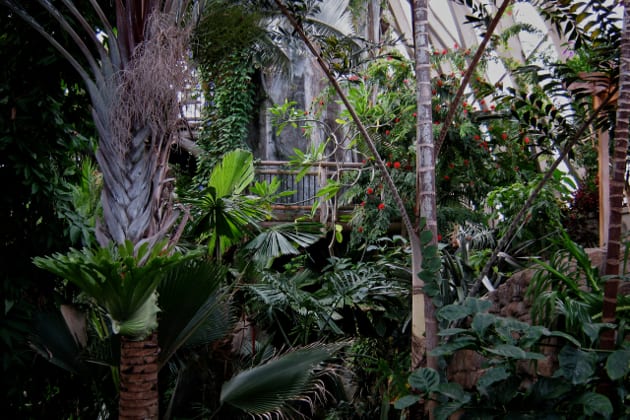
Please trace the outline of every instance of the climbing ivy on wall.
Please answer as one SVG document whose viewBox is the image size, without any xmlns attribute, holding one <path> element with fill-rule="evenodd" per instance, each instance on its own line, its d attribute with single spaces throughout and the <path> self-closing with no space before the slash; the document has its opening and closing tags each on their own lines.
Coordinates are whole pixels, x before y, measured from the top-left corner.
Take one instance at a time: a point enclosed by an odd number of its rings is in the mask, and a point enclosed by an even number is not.
<svg viewBox="0 0 630 420">
<path fill-rule="evenodd" d="M 194 54 L 198 67 L 202 90 L 206 102 L 204 106 L 202 128 L 198 143 L 204 152 L 199 159 L 198 173 L 201 179 L 207 178 L 212 168 L 225 152 L 239 148 L 247 149 L 246 140 L 248 132 L 248 125 L 252 119 L 255 101 L 256 87 L 252 79 L 255 72 L 254 62 L 255 54 L 254 45 L 265 35 L 259 24 L 261 18 L 259 14 L 231 2 L 224 2 L 222 7 L 216 7 L 206 13 L 196 33 L 194 47 Z"/>
<path fill-rule="evenodd" d="M 250 54 L 246 51 L 234 53 L 228 57 L 215 69 L 202 69 L 201 74 L 206 102 L 203 113 L 203 124 L 198 143 L 205 152 L 201 157 L 199 171 L 202 176 L 207 175 L 221 156 L 227 152 L 238 148 L 247 149 L 246 140 L 248 133 L 248 127 L 253 115 L 256 92 L 255 84 L 252 79 L 255 70 L 251 62 Z"/>
</svg>

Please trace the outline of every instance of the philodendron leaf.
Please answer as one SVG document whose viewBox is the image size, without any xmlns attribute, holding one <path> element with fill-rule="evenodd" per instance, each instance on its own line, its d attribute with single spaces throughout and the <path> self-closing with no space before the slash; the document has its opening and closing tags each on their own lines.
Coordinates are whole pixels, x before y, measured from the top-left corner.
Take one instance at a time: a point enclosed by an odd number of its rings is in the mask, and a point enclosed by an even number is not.
<svg viewBox="0 0 630 420">
<path fill-rule="evenodd" d="M 445 306 L 439 310 L 437 314 L 438 318 L 443 320 L 450 321 L 456 321 L 464 318 L 470 315 L 470 312 L 464 307 L 460 305 L 456 304 L 451 304 Z"/>
<path fill-rule="evenodd" d="M 485 312 L 489 310 L 492 306 L 492 301 L 475 298 L 467 297 L 464 302 L 462 306 L 466 307 L 470 314 Z"/>
<path fill-rule="evenodd" d="M 464 302 L 447 305 L 440 309 L 437 314 L 438 318 L 448 321 L 456 321 L 475 314 L 483 313 L 489 310 L 492 305 L 490 301 L 483 300 L 475 298 L 466 298 Z"/>
<path fill-rule="evenodd" d="M 436 391 L 445 396 L 460 403 L 467 403 L 471 399 L 470 395 L 464 390 L 460 384 L 452 382 L 453 383 L 443 383 L 439 385 Z"/>
<path fill-rule="evenodd" d="M 620 379 L 626 375 L 630 372 L 630 349 L 625 349 L 623 350 L 618 350 L 609 355 L 606 362 L 606 371 L 610 379 L 615 380 Z"/>
<path fill-rule="evenodd" d="M 493 325 L 496 319 L 495 315 L 487 313 L 477 313 L 474 317 L 471 326 L 472 328 L 478 335 L 483 336 L 486 330 L 489 326 Z"/>
<path fill-rule="evenodd" d="M 514 345 L 508 344 L 499 344 L 492 348 L 486 348 L 485 350 L 496 355 L 514 359 L 523 360 L 540 360 L 544 358 L 543 354 L 528 352 Z"/>
<path fill-rule="evenodd" d="M 474 348 L 478 345 L 478 341 L 473 337 L 468 336 L 459 337 L 454 340 L 440 345 L 431 351 L 430 354 L 432 356 L 438 357 L 450 355 L 454 353 L 458 350 L 466 348 Z"/>
<path fill-rule="evenodd" d="M 455 401 L 444 403 L 440 403 L 435 409 L 433 413 L 436 420 L 447 420 L 465 404 L 463 402 Z"/>
</svg>

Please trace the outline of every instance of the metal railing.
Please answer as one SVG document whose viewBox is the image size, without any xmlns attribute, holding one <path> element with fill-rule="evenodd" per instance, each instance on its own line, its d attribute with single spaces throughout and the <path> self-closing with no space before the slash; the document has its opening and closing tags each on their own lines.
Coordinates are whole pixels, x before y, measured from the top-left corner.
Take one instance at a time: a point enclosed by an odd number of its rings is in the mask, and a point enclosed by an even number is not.
<svg viewBox="0 0 630 420">
<path fill-rule="evenodd" d="M 326 185 L 328 179 L 340 180 L 343 172 L 355 171 L 361 168 L 364 164 L 351 162 L 322 162 L 312 165 L 302 178 L 298 180 L 299 170 L 291 167 L 288 161 L 257 161 L 256 166 L 256 180 L 269 182 L 276 176 L 281 184 L 280 191 L 294 191 L 293 195 L 282 197 L 273 205 L 274 215 L 277 220 L 286 221 L 309 214 L 317 198 L 317 194 L 322 187 Z M 324 222 L 330 211 L 326 203 L 322 203 L 318 211 L 320 221 Z"/>
</svg>

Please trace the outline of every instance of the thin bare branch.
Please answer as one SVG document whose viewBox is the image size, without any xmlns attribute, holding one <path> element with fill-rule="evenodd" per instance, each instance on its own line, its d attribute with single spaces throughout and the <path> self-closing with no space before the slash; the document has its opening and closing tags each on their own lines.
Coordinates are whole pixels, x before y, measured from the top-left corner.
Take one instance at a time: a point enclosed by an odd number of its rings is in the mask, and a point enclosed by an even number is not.
<svg viewBox="0 0 630 420">
<path fill-rule="evenodd" d="M 560 154 L 549 168 L 542 179 L 536 187 L 531 193 L 519 212 L 514 218 L 503 236 L 499 241 L 496 247 L 481 272 L 479 277 L 472 286 L 469 292 L 469 296 L 477 296 L 481 290 L 483 279 L 488 277 L 493 267 L 497 262 L 499 254 L 504 251 L 507 245 L 511 240 L 514 234 L 521 225 L 522 220 L 531 207 L 533 202 L 547 182 L 551 179 L 555 171 L 587 129 L 597 117 L 601 111 L 617 93 L 618 89 L 614 88 L 596 109 L 592 113 L 588 119 L 582 124 L 572 138 L 568 140 Z"/>
<path fill-rule="evenodd" d="M 511 0 L 504 0 L 487 29 L 484 37 L 477 49 L 460 84 L 455 96 L 450 105 L 437 140 L 435 144 L 435 155 L 438 156 L 441 147 L 445 139 L 456 112 L 458 106 L 461 101 L 465 89 L 481 57 L 485 51 L 488 43 L 505 11 L 511 2 Z"/>
<path fill-rule="evenodd" d="M 375 160 L 376 165 L 380 170 L 401 215 L 402 222 L 409 233 L 410 241 L 412 245 L 419 243 L 419 239 L 403 202 L 385 164 L 379 154 L 374 143 L 365 126 L 349 101 L 343 90 L 334 76 L 320 53 L 305 33 L 301 25 L 286 7 L 281 0 L 275 0 L 275 2 L 283 14 L 289 21 L 295 30 L 316 59 L 320 67 L 324 72 L 327 78 L 346 107 Z"/>
</svg>

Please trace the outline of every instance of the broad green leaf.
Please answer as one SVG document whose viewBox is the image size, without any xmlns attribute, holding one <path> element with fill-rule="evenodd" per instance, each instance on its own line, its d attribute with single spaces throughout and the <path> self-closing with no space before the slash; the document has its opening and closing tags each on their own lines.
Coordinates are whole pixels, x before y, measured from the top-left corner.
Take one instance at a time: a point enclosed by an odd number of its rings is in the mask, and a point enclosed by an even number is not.
<svg viewBox="0 0 630 420">
<path fill-rule="evenodd" d="M 431 368 L 422 368 L 412 372 L 409 376 L 408 381 L 411 387 L 414 389 L 424 393 L 430 393 L 435 391 L 440 384 L 440 380 L 438 372 Z"/>
<path fill-rule="evenodd" d="M 488 311 L 492 306 L 492 302 L 488 300 L 484 300 L 476 298 L 467 297 L 462 305 L 469 311 L 469 314 L 484 312 Z"/>
<path fill-rule="evenodd" d="M 613 329 L 616 328 L 615 324 L 607 323 L 603 323 L 585 322 L 582 326 L 582 330 L 590 339 L 593 344 L 599 339 L 600 333 L 603 328 L 609 328 Z M 580 345 L 575 345 L 578 346 Z"/>
<path fill-rule="evenodd" d="M 445 403 L 441 403 L 434 409 L 433 414 L 436 420 L 447 420 L 465 404 L 462 402 L 452 401 Z"/>
<path fill-rule="evenodd" d="M 461 385 L 457 383 L 452 382 L 450 383 L 441 383 L 436 391 L 445 396 L 458 402 L 462 403 L 466 403 L 471 400 L 470 394 L 464 391 Z"/>
<path fill-rule="evenodd" d="M 580 343 L 577 339 L 570 335 L 560 331 L 550 331 L 544 335 L 558 337 L 560 337 L 565 339 L 577 347 L 580 347 Z"/>
<path fill-rule="evenodd" d="M 497 367 L 488 369 L 479 379 L 477 383 L 477 387 L 484 390 L 496 382 L 504 380 L 508 378 L 511 374 L 505 367 L 501 366 L 502 367 Z"/>
<path fill-rule="evenodd" d="M 516 346 L 508 344 L 500 344 L 492 348 L 485 348 L 485 350 L 489 352 L 500 356 L 517 359 L 528 359 L 526 352 L 522 349 Z"/>
<path fill-rule="evenodd" d="M 586 352 L 567 345 L 563 347 L 558 356 L 559 362 L 559 373 L 566 378 L 571 381 L 572 384 L 577 385 L 586 383 L 595 375 L 597 356 L 595 353 Z"/>
<path fill-rule="evenodd" d="M 423 260 L 422 264 L 422 268 L 427 271 L 429 271 L 433 273 L 438 273 L 442 265 L 441 260 L 439 257 L 428 257 Z"/>
<path fill-rule="evenodd" d="M 419 401 L 419 396 L 415 395 L 405 395 L 394 402 L 394 407 L 399 410 L 401 410 L 407 408 L 411 406 Z"/>
<path fill-rule="evenodd" d="M 583 406 L 584 415 L 588 418 L 594 418 L 597 414 L 605 418 L 609 418 L 613 413 L 613 407 L 609 399 L 605 396 L 601 394 L 593 392 L 586 392 L 575 401 Z"/>
<path fill-rule="evenodd" d="M 422 246 L 426 245 L 430 243 L 433 237 L 433 235 L 431 231 L 429 230 L 422 230 L 420 233 L 420 238 L 421 244 Z"/>
<path fill-rule="evenodd" d="M 469 331 L 468 329 L 460 328 L 448 328 L 442 330 L 438 332 L 438 336 L 449 336 L 456 335 L 461 333 L 465 333 Z"/>
<path fill-rule="evenodd" d="M 437 274 L 438 273 L 427 270 L 422 270 L 418 273 L 418 277 L 424 281 L 426 283 L 430 283 L 434 282 L 437 276 Z"/>
<path fill-rule="evenodd" d="M 439 261 L 439 246 L 437 245 L 428 245 L 423 248 L 423 254 L 424 260 L 437 258 Z"/>
<path fill-rule="evenodd" d="M 466 348 L 473 348 L 477 345 L 477 341 L 472 337 L 469 336 L 465 337 L 458 337 L 456 340 L 440 345 L 429 353 L 435 357 L 450 355 L 454 353 L 455 351 Z"/>
<path fill-rule="evenodd" d="M 440 309 L 437 313 L 437 318 L 448 321 L 456 321 L 464 318 L 470 315 L 471 313 L 468 308 L 458 304 L 450 304 Z"/>
<path fill-rule="evenodd" d="M 606 363 L 606 371 L 611 380 L 615 380 L 620 379 L 626 375 L 630 372 L 630 349 L 625 349 L 623 350 L 617 350 L 608 356 Z"/>
<path fill-rule="evenodd" d="M 538 342 L 540 338 L 544 335 L 549 335 L 549 331 L 546 327 L 538 326 L 530 326 L 525 330 L 523 335 L 520 338 L 518 342 L 519 346 L 523 348 L 528 348 Z"/>
<path fill-rule="evenodd" d="M 489 326 L 493 325 L 496 320 L 496 316 L 492 314 L 486 313 L 476 313 L 471 324 L 472 329 L 479 335 L 483 336 L 486 330 Z"/>
</svg>

